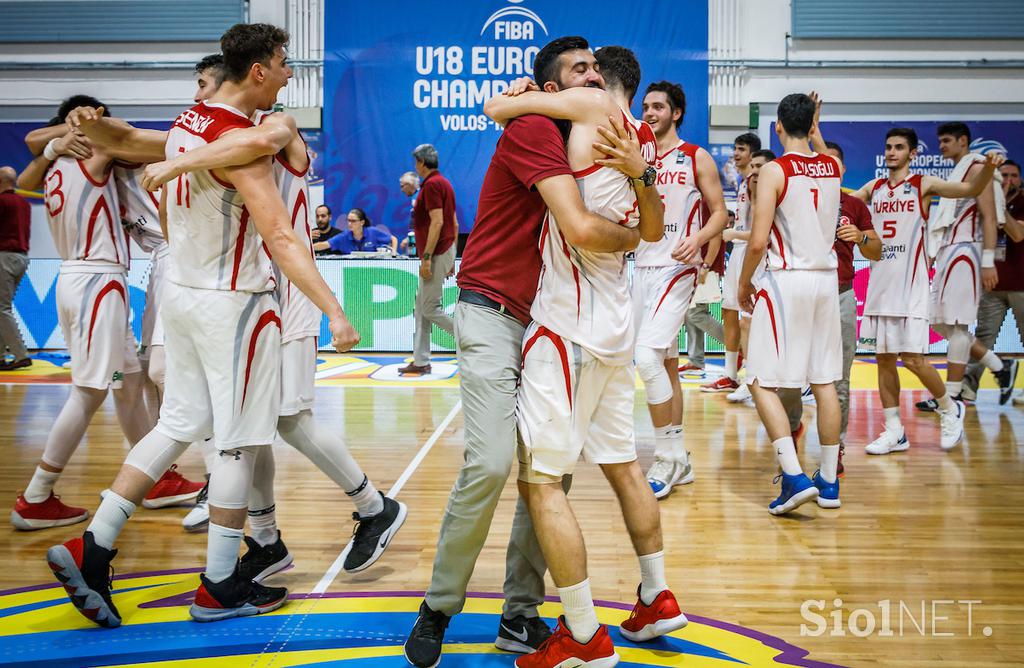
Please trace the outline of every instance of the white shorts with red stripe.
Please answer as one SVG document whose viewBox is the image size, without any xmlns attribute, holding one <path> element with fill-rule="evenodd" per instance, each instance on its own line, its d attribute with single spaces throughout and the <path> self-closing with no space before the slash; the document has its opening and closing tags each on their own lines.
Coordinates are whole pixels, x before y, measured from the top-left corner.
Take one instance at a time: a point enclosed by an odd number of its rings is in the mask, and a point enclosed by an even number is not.
<svg viewBox="0 0 1024 668">
<path fill-rule="evenodd" d="M 517 422 L 519 434 L 520 479 L 530 482 L 550 482 L 572 472 L 581 453 L 592 463 L 605 464 L 630 462 L 637 459 L 633 423 L 633 410 L 635 390 L 633 365 L 607 365 L 581 347 L 534 323 L 527 330 L 524 337 L 521 380 L 517 398 Z"/>
<path fill-rule="evenodd" d="M 728 310 L 739 311 L 743 317 L 748 317 L 742 311 L 738 302 L 738 286 L 747 247 L 746 243 L 734 244 L 723 278 L 722 295 L 722 308 Z M 758 287 L 765 273 L 762 262 L 760 263 L 752 276 L 752 285 Z"/>
<path fill-rule="evenodd" d="M 762 387 L 801 388 L 808 384 L 826 384 L 842 379 L 842 345 L 838 288 L 835 270 L 783 270 L 766 272 L 761 282 L 752 316 L 746 363 L 748 382 L 758 381 Z"/>
<path fill-rule="evenodd" d="M 294 415 L 302 411 L 312 409 L 314 404 L 315 378 L 317 361 L 318 341 L 317 337 L 313 336 L 289 341 L 282 343 L 281 394 L 280 416 Z"/>
<path fill-rule="evenodd" d="M 163 326 L 159 314 L 159 310 L 163 287 L 166 281 L 167 272 L 169 263 L 169 249 L 166 245 L 161 249 L 153 254 L 149 269 L 148 282 L 146 292 L 146 302 L 142 317 L 141 344 L 140 352 L 144 356 L 148 354 L 148 349 L 154 346 L 164 346 Z"/>
<path fill-rule="evenodd" d="M 929 350 L 929 321 L 923 318 L 895 316 L 870 316 L 864 315 L 861 320 L 859 339 L 865 345 L 873 345 L 877 354 L 893 354 L 904 353 L 927 354 Z"/>
<path fill-rule="evenodd" d="M 157 429 L 173 439 L 186 442 L 198 441 L 213 436 L 219 449 L 224 450 L 247 446 L 268 445 L 274 441 L 281 400 L 281 361 L 280 322 L 274 294 L 191 288 L 167 281 L 162 297 L 161 314 L 164 323 L 167 366 L 164 397 Z"/>
<path fill-rule="evenodd" d="M 686 313 L 690 306 L 699 277 L 699 267 L 688 265 L 636 268 L 633 277 L 632 293 L 638 329 L 636 344 L 658 350 L 667 350 L 668 356 L 675 357 L 678 353 L 678 338 Z"/>
<path fill-rule="evenodd" d="M 981 242 L 965 242 L 942 247 L 937 253 L 934 265 L 935 271 L 931 284 L 929 311 L 930 322 L 937 324 L 963 324 L 970 325 L 975 322 L 982 292 L 981 281 Z"/>
<path fill-rule="evenodd" d="M 58 318 L 71 360 L 71 376 L 73 385 L 103 390 L 108 388 L 119 389 L 125 374 L 140 372 L 141 368 L 136 351 L 137 346 L 129 322 L 128 289 L 124 271 L 111 272 L 105 267 L 90 267 L 80 263 L 74 268 L 62 267 L 58 278 L 56 297 Z"/>
</svg>

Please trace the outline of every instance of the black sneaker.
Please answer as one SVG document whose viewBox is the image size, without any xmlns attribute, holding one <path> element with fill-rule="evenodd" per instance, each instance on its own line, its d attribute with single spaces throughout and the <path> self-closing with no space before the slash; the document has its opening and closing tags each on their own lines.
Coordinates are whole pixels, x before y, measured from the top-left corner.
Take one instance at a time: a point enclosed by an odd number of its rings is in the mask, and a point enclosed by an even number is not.
<svg viewBox="0 0 1024 668">
<path fill-rule="evenodd" d="M 283 542 L 280 531 L 277 531 L 277 541 L 267 546 L 262 546 L 250 536 L 243 537 L 248 550 L 240 559 L 238 570 L 240 577 L 258 583 L 289 566 L 294 559 Z"/>
<path fill-rule="evenodd" d="M 502 616 L 499 625 L 498 633 L 494 644 L 499 649 L 511 652 L 526 654 L 534 652 L 545 641 L 551 636 L 552 631 L 540 617 L 529 618 L 522 616 L 510 618 Z"/>
<path fill-rule="evenodd" d="M 919 410 L 925 412 L 936 412 L 938 408 L 938 404 L 937 400 L 933 398 L 929 398 L 929 399 L 915 403 L 915 407 Z"/>
<path fill-rule="evenodd" d="M 353 512 L 353 519 L 357 522 L 351 539 L 342 554 L 344 571 L 351 573 L 362 571 L 370 566 L 378 560 L 406 519 L 408 509 L 404 504 L 381 494 L 384 506 L 383 510 L 376 515 L 364 518 Z"/>
<path fill-rule="evenodd" d="M 241 576 L 237 565 L 235 572 L 222 582 L 214 583 L 208 580 L 204 575 L 200 575 L 201 584 L 196 593 L 195 600 L 190 609 L 190 614 L 195 621 L 206 622 L 238 617 L 262 614 L 279 608 L 287 601 L 288 589 L 281 587 L 265 587 Z"/>
<path fill-rule="evenodd" d="M 432 610 L 424 600 L 421 604 L 417 620 L 404 646 L 404 655 L 409 663 L 420 668 L 434 668 L 440 661 L 443 638 L 451 618 L 443 613 Z"/>
<path fill-rule="evenodd" d="M 1004 369 L 994 374 L 998 382 L 1000 390 L 1000 396 L 999 401 L 1000 405 L 1005 405 L 1012 395 L 1018 370 L 1019 360 L 1015 359 L 1002 359 Z"/>
<path fill-rule="evenodd" d="M 118 550 L 109 550 L 96 545 L 92 533 L 87 531 L 83 536 L 49 548 L 47 552 L 48 564 L 58 581 L 62 584 L 75 608 L 88 619 L 103 627 L 110 628 L 120 626 L 121 618 L 111 598 L 113 571 L 111 563 Z"/>
</svg>

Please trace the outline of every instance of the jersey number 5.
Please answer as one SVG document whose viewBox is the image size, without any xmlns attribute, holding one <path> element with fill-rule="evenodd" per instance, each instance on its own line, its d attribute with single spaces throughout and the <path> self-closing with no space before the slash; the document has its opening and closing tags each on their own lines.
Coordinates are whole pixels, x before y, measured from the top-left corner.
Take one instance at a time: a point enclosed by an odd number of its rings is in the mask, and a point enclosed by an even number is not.
<svg viewBox="0 0 1024 668">
<path fill-rule="evenodd" d="M 897 220 L 887 220 L 883 222 L 883 232 L 882 239 L 891 239 L 895 237 L 897 232 L 896 225 L 897 227 Z"/>
</svg>

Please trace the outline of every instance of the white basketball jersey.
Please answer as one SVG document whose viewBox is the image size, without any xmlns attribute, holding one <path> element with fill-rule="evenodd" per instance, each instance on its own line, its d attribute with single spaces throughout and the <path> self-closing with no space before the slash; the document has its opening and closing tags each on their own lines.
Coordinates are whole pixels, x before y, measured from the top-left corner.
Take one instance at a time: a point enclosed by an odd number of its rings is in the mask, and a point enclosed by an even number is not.
<svg viewBox="0 0 1024 668">
<path fill-rule="evenodd" d="M 738 189 L 736 215 L 733 229 L 738 232 L 749 232 L 751 228 L 753 211 L 751 205 L 748 188 L 748 183 L 745 178 Z M 738 244 L 744 245 L 748 242 L 744 239 L 734 239 L 732 242 L 734 247 Z"/>
<path fill-rule="evenodd" d="M 671 257 L 671 253 L 683 238 L 697 233 L 705 223 L 702 213 L 702 196 L 697 183 L 696 154 L 699 146 L 682 141 L 678 146 L 665 154 L 657 157 L 655 165 L 658 170 L 657 187 L 665 206 L 664 221 L 664 237 L 656 242 L 641 241 L 635 253 L 635 267 L 661 266 L 673 266 L 681 264 Z M 703 261 L 699 256 L 694 263 L 698 265 Z"/>
<path fill-rule="evenodd" d="M 275 287 L 272 263 L 239 194 L 209 171 L 197 171 L 181 175 L 164 186 L 168 189 L 167 202 L 168 232 L 171 242 L 169 280 L 182 286 L 215 290 L 233 290 L 258 293 L 272 291 Z M 223 133 L 233 129 L 252 127 L 252 122 L 240 111 L 224 104 L 203 102 L 180 114 L 170 129 L 166 144 L 166 158 L 171 158 L 183 152 L 212 142 Z"/>
<path fill-rule="evenodd" d="M 275 157 L 274 168 L 275 180 L 290 217 L 294 232 L 308 249 L 311 257 L 314 256 L 311 235 L 308 178 L 309 162 L 301 172 L 287 162 L 286 155 L 282 152 Z M 307 337 L 319 335 L 322 314 L 309 298 L 296 287 L 274 264 L 281 321 L 282 343 Z M 262 112 L 258 114 L 257 123 L 262 122 Z"/>
<path fill-rule="evenodd" d="M 927 222 L 922 191 L 922 177 L 917 173 L 894 185 L 890 185 L 888 179 L 878 179 L 873 188 L 869 205 L 873 226 L 882 241 L 882 258 L 878 261 L 872 261 L 863 315 L 929 318 L 929 270 L 925 244 Z"/>
<path fill-rule="evenodd" d="M 543 264 L 537 294 L 531 309 L 531 317 L 539 324 L 579 345 L 607 364 L 624 365 L 632 360 L 634 337 L 633 312 L 624 252 L 597 253 L 574 247 L 564 239 L 553 216 L 548 212 L 543 225 L 539 242 Z M 639 223 L 637 196 L 628 177 L 615 169 L 594 165 L 574 174 L 584 203 L 588 210 L 627 227 L 636 227 Z M 646 123 L 641 123 L 637 129 L 642 151 L 653 159 L 656 155 L 656 142 L 653 132 Z"/>
<path fill-rule="evenodd" d="M 111 271 L 126 270 L 130 259 L 127 241 L 118 216 L 119 204 L 114 182 L 109 171 L 102 181 L 95 181 L 86 171 L 85 165 L 80 161 L 62 156 L 52 163 L 47 172 L 44 187 L 47 217 L 55 245 L 62 260 L 66 263 L 105 263 L 119 266 L 111 267 Z"/>
<path fill-rule="evenodd" d="M 973 198 L 961 198 L 956 201 L 953 223 L 944 229 L 941 245 L 943 247 L 961 243 L 981 243 L 983 239 L 983 230 L 979 217 L 977 199 Z M 964 175 L 962 180 L 967 182 L 970 169 Z M 979 160 L 974 163 L 978 164 Z"/>
<path fill-rule="evenodd" d="M 114 177 L 120 205 L 120 218 L 126 232 L 143 250 L 149 253 L 166 251 L 167 244 L 160 226 L 158 214 L 160 191 L 150 192 L 141 185 L 144 174 L 144 165 L 139 163 L 114 162 Z"/>
<path fill-rule="evenodd" d="M 775 160 L 784 172 L 785 183 L 777 202 L 774 223 L 768 238 L 767 267 L 769 271 L 790 270 L 836 270 L 838 266 L 834 245 L 838 223 L 840 198 L 840 172 L 838 163 L 834 158 L 822 154 L 804 155 L 790 151 Z"/>
</svg>

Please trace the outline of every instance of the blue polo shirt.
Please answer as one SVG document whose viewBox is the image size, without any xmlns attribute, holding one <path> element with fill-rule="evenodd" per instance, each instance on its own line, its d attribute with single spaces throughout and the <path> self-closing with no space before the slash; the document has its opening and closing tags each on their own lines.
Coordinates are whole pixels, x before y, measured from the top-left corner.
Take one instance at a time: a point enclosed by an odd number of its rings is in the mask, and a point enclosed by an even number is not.
<svg viewBox="0 0 1024 668">
<path fill-rule="evenodd" d="M 365 227 L 363 231 L 363 236 L 361 240 L 356 240 L 351 230 L 346 231 L 329 239 L 328 243 L 331 249 L 346 254 L 356 252 L 376 252 L 379 247 L 391 247 L 391 234 L 374 227 Z"/>
</svg>

